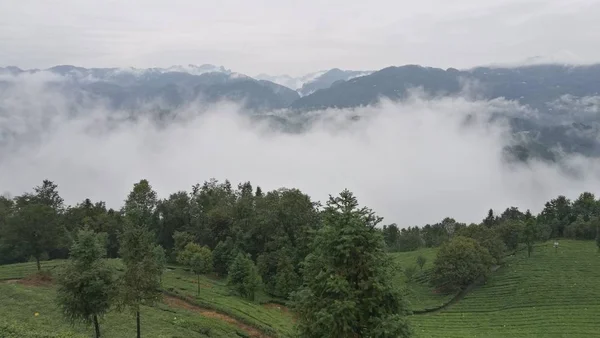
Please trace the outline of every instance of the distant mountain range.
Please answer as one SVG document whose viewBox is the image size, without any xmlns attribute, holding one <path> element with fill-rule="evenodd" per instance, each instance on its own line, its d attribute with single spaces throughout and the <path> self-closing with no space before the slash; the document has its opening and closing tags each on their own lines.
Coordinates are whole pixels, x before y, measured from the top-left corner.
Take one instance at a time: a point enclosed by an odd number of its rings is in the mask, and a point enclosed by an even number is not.
<svg viewBox="0 0 600 338">
<path fill-rule="evenodd" d="M 380 99 L 401 100 L 407 98 L 411 89 L 418 88 L 430 96 L 445 96 L 468 95 L 481 100 L 505 99 L 514 101 L 538 114 L 526 115 L 508 111 L 503 117 L 508 120 L 518 141 L 506 151 L 513 157 L 522 161 L 532 157 L 553 161 L 564 153 L 576 153 L 600 158 L 600 65 L 580 66 L 548 65 L 534 65 L 518 67 L 481 67 L 467 70 L 431 68 L 414 65 L 384 68 L 378 71 L 357 71 L 334 69 L 314 73 L 300 77 L 259 75 L 254 78 L 234 72 L 221 66 L 205 65 L 174 66 L 167 68 L 86 68 L 64 65 L 42 70 L 24 70 L 14 67 L 0 68 L 0 92 L 12 85 L 8 76 L 49 71 L 65 80 L 55 86 L 65 92 L 82 92 L 105 100 L 111 107 L 128 110 L 156 110 L 164 114 L 173 109 L 195 101 L 212 103 L 225 100 L 239 102 L 245 109 L 261 113 L 284 109 L 299 116 L 304 112 L 333 108 L 353 108 L 377 103 Z M 290 129 L 288 121 L 279 121 L 285 129 Z M 473 91 L 465 92 L 465 88 L 477 88 Z"/>
</svg>

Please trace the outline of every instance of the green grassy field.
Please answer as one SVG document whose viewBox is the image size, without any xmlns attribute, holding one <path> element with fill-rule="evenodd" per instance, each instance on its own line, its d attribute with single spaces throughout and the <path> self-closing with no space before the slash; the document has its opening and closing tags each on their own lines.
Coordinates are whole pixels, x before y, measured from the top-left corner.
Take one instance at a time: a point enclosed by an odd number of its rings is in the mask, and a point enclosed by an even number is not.
<svg viewBox="0 0 600 338">
<path fill-rule="evenodd" d="M 600 335 L 600 301 L 600 255 L 592 241 L 562 241 L 557 253 L 548 242 L 537 246 L 530 259 L 524 250 L 511 257 L 507 257 L 503 266 L 491 275 L 486 284 L 475 289 L 459 302 L 439 312 L 413 315 L 410 319 L 417 338 L 437 337 L 591 337 Z M 286 308 L 271 303 L 271 299 L 260 293 L 254 303 L 230 294 L 223 280 L 202 276 L 200 297 L 196 297 L 196 277 L 179 267 L 170 267 L 163 276 L 163 287 L 171 293 L 189 301 L 179 304 L 175 300 L 142 310 L 142 328 L 145 337 L 233 337 L 256 332 L 251 327 L 258 328 L 272 336 L 286 337 L 292 335 L 293 318 Z M 35 263 L 0 266 L 0 336 L 13 337 L 55 338 L 89 337 L 92 329 L 79 325 L 72 326 L 63 319 L 54 301 L 55 291 L 54 286 L 33 286 L 13 280 L 35 272 Z M 411 309 L 416 310 L 442 305 L 454 295 L 438 295 L 427 283 L 414 281 L 406 285 Z M 102 328 L 106 337 L 130 337 L 134 335 L 135 321 L 130 313 L 110 312 L 103 321 Z M 424 275 L 431 269 L 437 249 L 423 249 L 415 252 L 391 254 L 393 261 L 402 267 L 415 264 L 416 258 L 421 254 L 427 258 Z M 52 271 L 54 266 L 61 265 L 60 261 L 43 262 L 43 267 Z M 405 286 L 405 275 L 398 268 L 396 282 Z M 197 304 L 205 310 L 200 311 L 191 304 Z M 202 333 L 210 328 L 210 335 Z M 120 265 L 116 259 L 113 264 Z M 10 336 L 4 332 L 13 332 Z"/>
<path fill-rule="evenodd" d="M 493 274 L 486 284 L 476 289 L 459 302 L 442 311 L 433 314 L 412 316 L 411 321 L 418 337 L 589 337 L 600 336 L 600 257 L 594 242 L 561 240 L 558 252 L 555 251 L 550 242 L 536 246 L 531 258 L 523 250 L 515 256 L 507 258 L 505 265 Z"/>
<path fill-rule="evenodd" d="M 428 275 L 430 272 L 438 250 L 437 248 L 423 248 L 416 251 L 406 252 L 390 253 L 390 256 L 397 267 L 396 276 L 396 281 L 398 285 L 402 285 L 406 287 L 406 297 L 409 302 L 410 309 L 414 311 L 438 307 L 448 302 L 456 294 L 443 294 L 437 293 L 433 287 L 428 282 Z M 427 259 L 422 272 L 418 266 L 417 269 L 419 270 L 411 282 L 407 281 L 406 277 L 403 271 L 406 267 L 413 266 L 417 266 L 416 261 L 420 254 Z"/>
<path fill-rule="evenodd" d="M 284 307 L 270 303 L 270 299 L 260 292 L 256 302 L 250 302 L 231 294 L 225 285 L 225 281 L 201 276 L 201 297 L 196 297 L 196 276 L 180 268 L 170 267 L 163 275 L 163 288 L 189 299 L 191 303 L 197 304 L 202 310 L 195 308 L 190 304 L 173 300 L 167 304 L 161 303 L 154 307 L 145 307 L 142 312 L 142 327 L 145 337 L 235 337 L 249 335 L 259 336 L 260 331 L 265 332 L 274 337 L 285 337 L 290 335 L 293 329 L 292 317 Z M 15 331 L 14 337 L 26 337 L 25 333 L 33 336 L 33 332 L 60 333 L 68 337 L 88 337 L 92 329 L 81 325 L 72 326 L 62 318 L 55 301 L 55 285 L 34 286 L 30 283 L 15 280 L 36 273 L 35 263 L 22 263 L 0 266 L 0 337 L 10 330 Z M 105 337 L 135 337 L 135 318 L 128 312 L 119 313 L 113 311 L 107 315 L 103 322 L 102 329 Z M 47 261 L 42 263 L 42 269 L 56 273 L 63 261 Z M 119 260 L 111 260 L 112 265 L 121 266 Z M 41 337 L 55 337 L 52 335 L 42 335 Z M 210 334 L 205 334 L 208 328 Z M 26 328 L 26 332 L 21 331 Z"/>
<path fill-rule="evenodd" d="M 196 276 L 179 268 L 174 269 L 170 269 L 163 274 L 163 284 L 164 288 L 181 296 L 188 297 L 195 303 L 204 307 L 210 308 L 227 314 L 237 319 L 260 329 L 265 332 L 281 336 L 292 336 L 294 323 L 291 316 L 285 307 L 271 303 L 271 299 L 259 291 L 256 298 L 253 302 L 245 300 L 232 294 L 227 287 L 225 280 L 212 278 L 205 276 L 200 276 L 200 282 L 201 288 L 199 297 L 197 294 L 197 287 Z"/>
</svg>

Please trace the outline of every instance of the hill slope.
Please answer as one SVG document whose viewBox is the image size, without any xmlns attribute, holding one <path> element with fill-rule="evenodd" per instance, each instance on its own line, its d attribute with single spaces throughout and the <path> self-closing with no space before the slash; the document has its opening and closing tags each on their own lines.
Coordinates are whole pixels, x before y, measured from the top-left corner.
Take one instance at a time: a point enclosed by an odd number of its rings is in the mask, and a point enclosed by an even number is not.
<svg viewBox="0 0 600 338">
<path fill-rule="evenodd" d="M 600 311 L 600 256 L 594 243 L 587 241 L 572 241 L 562 240 L 556 253 L 550 242 L 536 247 L 532 257 L 528 259 L 525 252 L 520 252 L 492 275 L 487 284 L 475 290 L 459 302 L 442 311 L 426 315 L 415 315 L 411 319 L 417 337 L 587 337 L 598 336 Z"/>
</svg>

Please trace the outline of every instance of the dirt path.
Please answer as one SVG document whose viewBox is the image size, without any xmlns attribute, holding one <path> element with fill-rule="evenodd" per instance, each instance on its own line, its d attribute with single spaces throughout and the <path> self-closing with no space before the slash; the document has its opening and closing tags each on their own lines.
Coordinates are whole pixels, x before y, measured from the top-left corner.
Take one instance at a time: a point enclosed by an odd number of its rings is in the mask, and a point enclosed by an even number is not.
<svg viewBox="0 0 600 338">
<path fill-rule="evenodd" d="M 190 303 L 186 301 L 179 298 L 167 295 L 163 295 L 163 299 L 166 304 L 172 307 L 185 309 L 199 314 L 206 317 L 211 318 L 218 319 L 232 324 L 247 333 L 250 337 L 259 338 L 271 338 L 257 329 L 253 327 L 243 323 L 233 318 L 215 311 L 206 309 Z"/>
</svg>

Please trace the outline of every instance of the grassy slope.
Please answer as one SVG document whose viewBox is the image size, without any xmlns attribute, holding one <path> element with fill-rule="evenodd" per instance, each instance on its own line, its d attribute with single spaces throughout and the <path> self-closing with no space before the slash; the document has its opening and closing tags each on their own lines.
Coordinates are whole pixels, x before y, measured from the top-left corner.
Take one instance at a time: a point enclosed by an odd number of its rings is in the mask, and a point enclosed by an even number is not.
<svg viewBox="0 0 600 338">
<path fill-rule="evenodd" d="M 537 246 L 531 258 L 527 258 L 526 252 L 520 252 L 514 257 L 507 259 L 506 264 L 493 274 L 487 284 L 475 290 L 458 303 L 443 311 L 434 314 L 413 316 L 411 320 L 418 337 L 586 337 L 590 337 L 599 335 L 600 301 L 600 257 L 594 243 L 589 241 L 573 241 L 561 240 L 559 251 L 555 252 L 550 242 Z"/>
<path fill-rule="evenodd" d="M 201 292 L 197 298 L 197 289 L 196 276 L 179 268 L 175 269 L 166 271 L 163 276 L 163 287 L 168 290 L 186 297 L 191 297 L 194 302 L 198 304 L 230 315 L 253 326 L 260 328 L 267 332 L 271 332 L 281 336 L 292 336 L 294 323 L 290 314 L 276 307 L 261 305 L 261 303 L 268 303 L 270 300 L 267 296 L 259 292 L 254 302 L 247 301 L 241 298 L 231 294 L 226 285 L 226 281 L 221 279 L 216 279 L 205 276 L 200 276 Z"/>
<path fill-rule="evenodd" d="M 406 285 L 406 297 L 410 304 L 411 310 L 419 310 L 437 307 L 449 301 L 455 294 L 441 294 L 434 292 L 434 288 L 429 285 L 424 277 L 419 274 L 425 274 L 433 267 L 433 262 L 437 253 L 438 248 L 422 248 L 417 251 L 393 253 L 390 254 L 394 262 L 399 268 L 396 274 L 396 280 L 399 285 Z M 419 271 L 412 282 L 407 283 L 406 278 L 403 272 L 404 268 L 415 265 L 419 269 L 416 263 L 416 258 L 422 254 L 427 260 L 423 268 L 423 273 Z"/>
<path fill-rule="evenodd" d="M 89 333 L 89 329 L 79 325 L 73 327 L 63 320 L 54 300 L 56 290 L 52 287 L 32 287 L 14 283 L 7 283 L 6 280 L 25 277 L 36 271 L 35 263 L 25 263 L 0 266 L 0 281 L 0 328 L 2 323 L 13 325 L 20 322 L 33 330 L 61 331 L 79 333 Z M 196 299 L 196 277 L 188 272 L 177 268 L 167 270 L 163 276 L 163 287 L 181 295 L 190 296 L 200 305 L 205 305 L 218 311 L 230 314 L 234 317 L 253 326 L 272 331 L 276 336 L 289 336 L 294 326 L 289 314 L 274 307 L 268 307 L 260 304 L 259 301 L 268 302 L 268 298 L 260 293 L 257 302 L 250 302 L 230 294 L 223 281 L 201 276 L 201 296 Z M 240 330 L 231 324 L 212 318 L 206 318 L 187 310 L 170 308 L 163 303 L 153 308 L 145 308 L 142 314 L 143 328 L 146 337 L 206 337 L 200 333 L 203 328 L 211 328 L 211 337 L 235 337 Z M 127 313 L 112 312 L 107 316 L 103 329 L 108 337 L 131 337 L 135 329 L 135 322 L 133 317 Z M 42 262 L 42 268 L 55 272 L 54 267 L 61 265 L 61 261 Z M 112 260 L 113 265 L 121 265 L 117 260 Z M 40 316 L 34 317 L 33 312 L 39 312 Z"/>
</svg>

